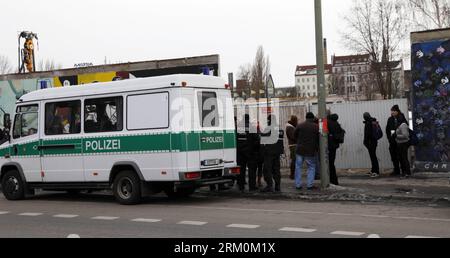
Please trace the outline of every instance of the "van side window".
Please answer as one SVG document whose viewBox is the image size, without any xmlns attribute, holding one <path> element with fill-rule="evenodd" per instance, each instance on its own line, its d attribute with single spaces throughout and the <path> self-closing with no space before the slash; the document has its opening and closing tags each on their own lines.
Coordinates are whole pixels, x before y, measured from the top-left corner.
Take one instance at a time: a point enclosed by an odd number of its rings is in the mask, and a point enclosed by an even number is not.
<svg viewBox="0 0 450 258">
<path fill-rule="evenodd" d="M 22 106 L 17 108 L 17 113 L 14 120 L 13 136 L 14 140 L 22 137 L 26 137 L 34 135 L 38 133 L 38 105 L 32 105 L 30 106 Z"/>
<path fill-rule="evenodd" d="M 66 102 L 47 103 L 45 107 L 45 135 L 60 135 L 79 134 L 81 131 L 81 101 L 64 101 Z"/>
<path fill-rule="evenodd" d="M 198 94 L 199 112 L 201 121 L 200 122 L 202 127 L 219 127 L 219 114 L 218 107 L 217 94 L 214 92 L 199 92 Z"/>
<path fill-rule="evenodd" d="M 106 98 L 85 100 L 85 106 L 84 129 L 86 133 L 112 132 L 121 131 L 123 130 L 123 97 L 114 97 L 110 98 Z"/>
<path fill-rule="evenodd" d="M 169 92 L 164 92 L 162 93 L 156 93 L 136 95 L 131 95 L 127 97 L 127 130 L 141 130 L 164 129 L 169 127 Z"/>
</svg>

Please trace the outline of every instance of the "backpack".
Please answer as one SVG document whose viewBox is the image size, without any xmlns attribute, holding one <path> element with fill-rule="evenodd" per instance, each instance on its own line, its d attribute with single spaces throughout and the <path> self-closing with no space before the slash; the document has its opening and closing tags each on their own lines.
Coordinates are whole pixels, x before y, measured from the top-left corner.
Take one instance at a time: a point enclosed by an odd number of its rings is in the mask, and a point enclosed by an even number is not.
<svg viewBox="0 0 450 258">
<path fill-rule="evenodd" d="M 410 137 L 408 138 L 410 138 L 409 143 L 410 146 L 417 146 L 419 144 L 419 140 L 416 133 L 413 130 L 409 129 L 409 133 Z"/>
<path fill-rule="evenodd" d="M 373 121 L 372 124 L 372 135 L 373 139 L 377 140 L 377 141 L 383 138 L 383 132 L 378 122 L 377 121 Z"/>
<path fill-rule="evenodd" d="M 346 131 L 344 130 L 339 126 L 339 129 L 333 136 L 334 139 L 337 144 L 342 144 L 344 143 Z"/>
</svg>

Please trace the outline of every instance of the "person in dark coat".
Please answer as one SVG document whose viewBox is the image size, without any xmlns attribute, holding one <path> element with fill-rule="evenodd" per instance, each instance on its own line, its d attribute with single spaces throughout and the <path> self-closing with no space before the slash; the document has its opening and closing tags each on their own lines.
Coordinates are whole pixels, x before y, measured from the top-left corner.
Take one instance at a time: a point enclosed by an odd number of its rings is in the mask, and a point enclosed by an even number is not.
<svg viewBox="0 0 450 258">
<path fill-rule="evenodd" d="M 340 117 L 336 114 L 332 114 L 328 116 L 328 127 L 329 133 L 328 140 L 329 160 L 330 182 L 335 185 L 339 185 L 335 164 L 337 150 L 344 141 L 345 134 L 345 130 L 341 126 L 338 121 Z"/>
<path fill-rule="evenodd" d="M 365 123 L 364 132 L 364 146 L 368 149 L 372 165 L 371 173 L 371 177 L 376 178 L 374 177 L 379 177 L 380 173 L 379 164 L 376 152 L 378 144 L 378 139 L 376 139 L 376 135 L 374 135 L 374 124 L 377 124 L 377 119 L 372 117 L 371 117 L 370 113 L 365 112 L 363 116 L 364 118 L 364 125 Z"/>
<path fill-rule="evenodd" d="M 281 166 L 280 162 L 281 156 L 284 152 L 284 131 L 280 129 L 279 125 L 277 123 L 277 119 L 275 115 L 270 115 L 268 118 L 268 126 L 261 135 L 261 143 L 263 148 L 264 158 L 264 180 L 267 185 L 261 192 L 281 192 Z M 275 184 L 275 190 L 274 187 L 274 182 Z"/>
<path fill-rule="evenodd" d="M 316 189 L 314 186 L 314 181 L 317 168 L 317 157 L 319 149 L 319 125 L 315 122 L 315 118 L 314 114 L 309 112 L 306 116 L 306 121 L 298 125 L 295 132 L 295 138 L 297 139 L 296 162 L 295 185 L 298 190 L 302 190 L 302 173 L 303 163 L 306 162 L 308 167 L 307 172 L 308 172 L 307 187 L 308 190 L 312 190 Z"/>
<path fill-rule="evenodd" d="M 289 121 L 286 126 L 286 130 L 285 130 L 288 141 L 289 148 L 290 152 L 290 160 L 291 158 L 290 167 L 290 179 L 293 180 L 295 179 L 295 172 L 296 154 L 297 140 L 295 137 L 295 131 L 298 125 L 298 117 L 293 115 Z"/>
<path fill-rule="evenodd" d="M 256 155 L 258 151 L 259 144 L 258 143 L 258 134 L 251 132 L 251 128 L 250 119 L 249 115 L 245 115 L 244 121 L 245 127 L 240 130 L 237 130 L 237 162 L 241 169 L 241 172 L 238 179 L 238 186 L 240 191 L 244 191 L 246 183 L 247 167 L 248 169 L 249 181 L 249 191 L 257 191 L 256 182 L 256 170 L 257 164 L 256 159 Z"/>
<path fill-rule="evenodd" d="M 391 158 L 394 168 L 394 170 L 391 176 L 400 176 L 400 161 L 398 157 L 398 146 L 394 136 L 395 132 L 401 124 L 406 119 L 404 115 L 400 110 L 398 105 L 396 105 L 391 108 L 391 116 L 388 120 L 386 130 L 386 134 L 389 141 L 389 149 Z"/>
</svg>

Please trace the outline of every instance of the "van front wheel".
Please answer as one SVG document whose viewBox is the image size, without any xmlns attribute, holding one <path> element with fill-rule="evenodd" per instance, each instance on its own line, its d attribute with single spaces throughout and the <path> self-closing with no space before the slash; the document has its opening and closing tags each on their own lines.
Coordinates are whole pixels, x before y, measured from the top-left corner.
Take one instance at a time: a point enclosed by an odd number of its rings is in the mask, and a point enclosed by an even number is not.
<svg viewBox="0 0 450 258">
<path fill-rule="evenodd" d="M 141 182 L 138 176 L 132 171 L 123 171 L 118 174 L 114 181 L 113 186 L 113 192 L 116 199 L 120 204 L 125 205 L 131 205 L 138 204 L 141 200 Z"/>
<path fill-rule="evenodd" d="M 25 185 L 21 177 L 19 172 L 16 170 L 12 170 L 8 172 L 7 172 L 3 178 L 1 184 L 3 193 L 6 199 L 11 201 L 22 200 L 25 198 Z"/>
</svg>

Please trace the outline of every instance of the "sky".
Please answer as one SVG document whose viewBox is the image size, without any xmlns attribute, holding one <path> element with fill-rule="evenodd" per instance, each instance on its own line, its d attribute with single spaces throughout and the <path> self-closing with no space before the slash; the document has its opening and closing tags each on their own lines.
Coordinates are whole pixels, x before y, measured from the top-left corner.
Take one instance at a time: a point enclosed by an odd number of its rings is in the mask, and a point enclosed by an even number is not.
<svg viewBox="0 0 450 258">
<path fill-rule="evenodd" d="M 215 54 L 219 54 L 221 59 L 221 76 L 225 79 L 229 72 L 237 73 L 240 66 L 253 61 L 258 45 L 263 46 L 271 61 L 271 70 L 276 87 L 295 86 L 295 66 L 315 64 L 314 0 L 135 0 L 57 0 L 2 0 L 0 7 L 0 55 L 6 55 L 15 67 L 17 62 L 17 41 L 18 33 L 25 30 L 37 33 L 39 37 L 39 46 L 36 59 L 51 59 L 67 68 L 73 68 L 74 64 L 87 62 L 96 65 L 104 64 L 105 56 L 109 62 L 130 62 Z M 328 38 L 328 57 L 329 63 L 331 54 L 347 54 L 351 53 L 341 42 L 340 32 L 346 29 L 343 20 L 353 0 L 322 0 L 324 37 Z"/>
</svg>

